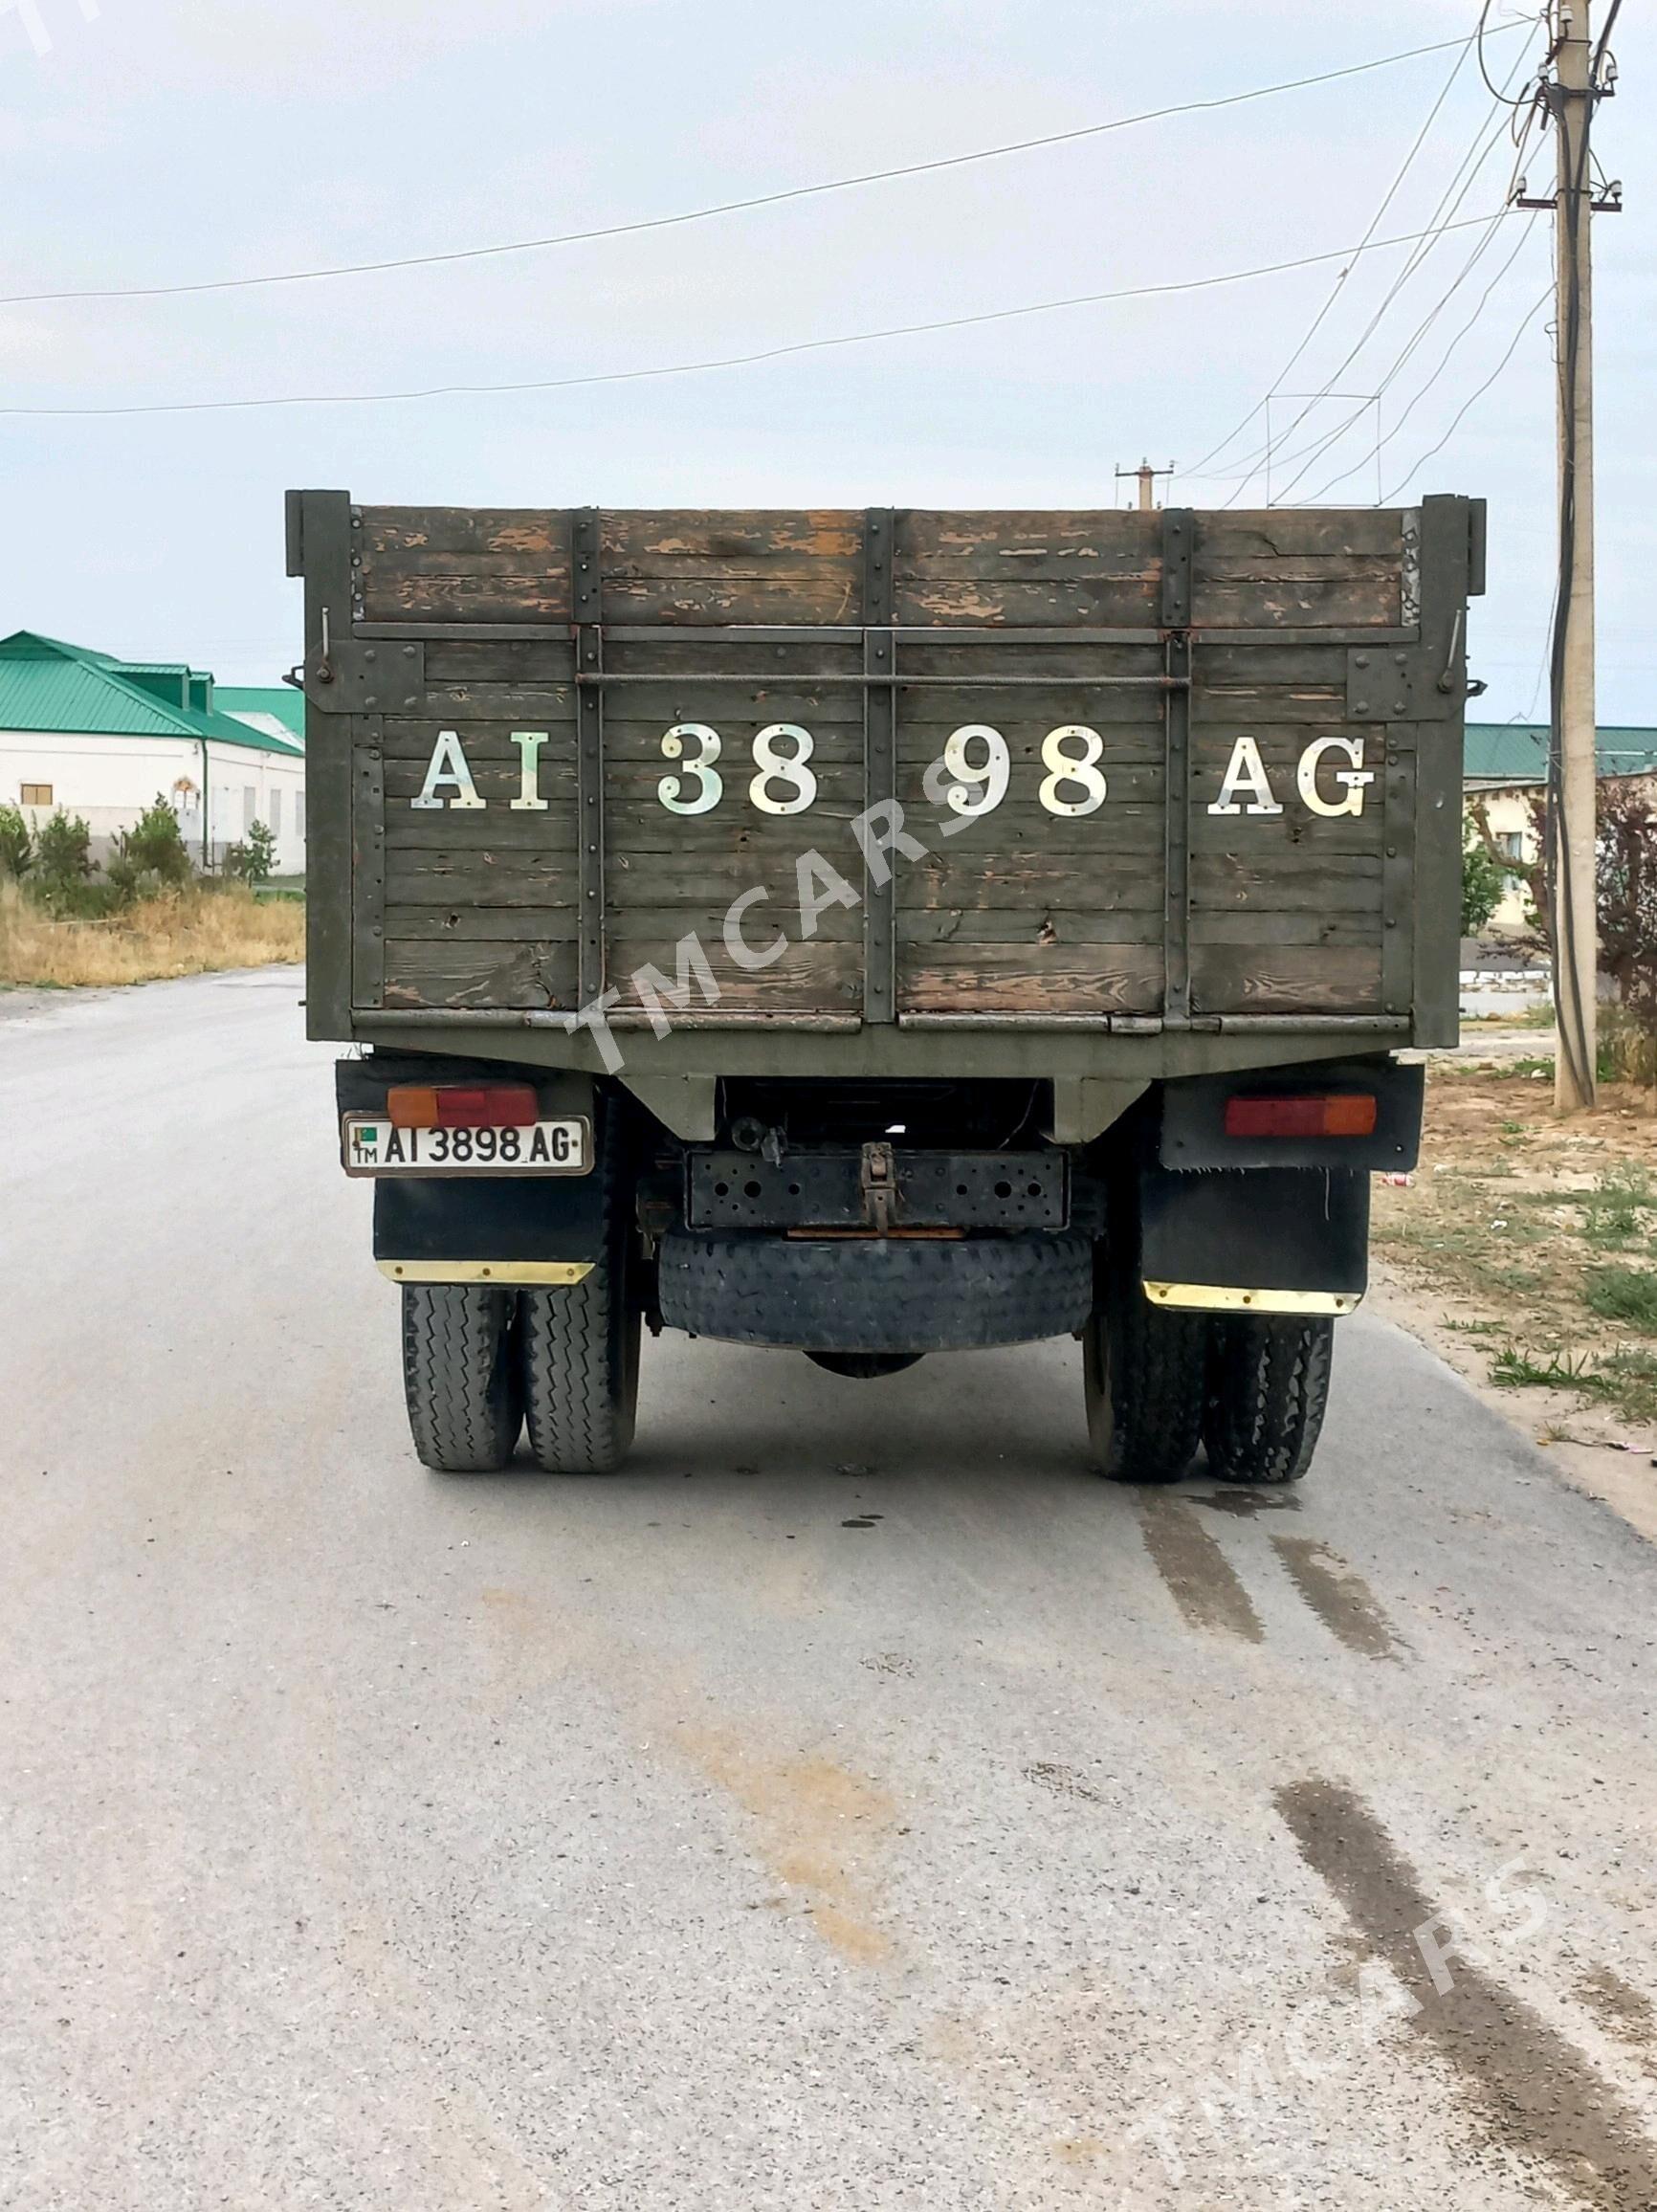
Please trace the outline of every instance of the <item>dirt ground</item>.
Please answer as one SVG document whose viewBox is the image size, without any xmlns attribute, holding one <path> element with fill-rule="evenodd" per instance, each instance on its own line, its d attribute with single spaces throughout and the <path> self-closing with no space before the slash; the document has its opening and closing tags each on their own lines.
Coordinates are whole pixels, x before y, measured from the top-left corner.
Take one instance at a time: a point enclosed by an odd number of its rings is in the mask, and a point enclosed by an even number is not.
<svg viewBox="0 0 1657 2212">
<path fill-rule="evenodd" d="M 1604 1084 L 1597 1112 L 1562 1122 L 1553 1108 L 1551 1064 L 1520 1039 L 1503 1039 L 1490 1061 L 1440 1058 L 1429 1063 L 1425 1131 L 1420 1166 L 1406 1187 L 1376 1183 L 1373 1229 L 1378 1303 L 1482 1389 L 1541 1446 L 1558 1451 L 1567 1472 L 1657 1537 L 1657 1118 L 1650 1091 Z"/>
</svg>

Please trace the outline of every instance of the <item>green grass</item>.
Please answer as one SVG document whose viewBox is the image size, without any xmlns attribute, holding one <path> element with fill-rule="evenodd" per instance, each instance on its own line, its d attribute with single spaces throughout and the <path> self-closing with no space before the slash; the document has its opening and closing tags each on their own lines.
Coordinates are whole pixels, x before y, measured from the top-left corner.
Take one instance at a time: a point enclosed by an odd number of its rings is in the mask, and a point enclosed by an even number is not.
<svg viewBox="0 0 1657 2212">
<path fill-rule="evenodd" d="M 1657 1272 L 1609 1264 L 1589 1270 L 1584 1282 L 1584 1301 L 1593 1312 L 1607 1319 L 1627 1322 L 1646 1333 L 1657 1335 Z"/>
<path fill-rule="evenodd" d="M 1629 1351 L 1612 1353 L 1598 1360 L 1565 1346 L 1551 1352 L 1544 1347 L 1540 1358 L 1527 1346 L 1510 1342 L 1495 1355 L 1490 1371 L 1492 1383 L 1508 1388 L 1537 1386 L 1563 1390 L 1616 1406 L 1625 1417 L 1643 1422 L 1657 1418 L 1657 1354 Z"/>
<path fill-rule="evenodd" d="M 1607 1171 L 1591 1194 L 1584 1195 L 1581 1232 L 1585 1241 L 1600 1250 L 1623 1250 L 1646 1233 L 1645 1215 L 1657 1210 L 1657 1183 L 1648 1169 L 1631 1161 Z"/>
</svg>

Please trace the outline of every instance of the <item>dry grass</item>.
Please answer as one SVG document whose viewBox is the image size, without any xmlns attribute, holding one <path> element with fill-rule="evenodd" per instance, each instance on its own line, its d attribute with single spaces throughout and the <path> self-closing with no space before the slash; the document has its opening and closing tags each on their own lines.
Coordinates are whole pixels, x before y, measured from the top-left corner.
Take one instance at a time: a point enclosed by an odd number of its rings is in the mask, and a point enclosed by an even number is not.
<svg viewBox="0 0 1657 2212">
<path fill-rule="evenodd" d="M 199 889 L 141 903 L 116 918 L 93 921 L 54 921 L 11 885 L 0 883 L 0 986 L 76 987 L 129 984 L 210 971 L 299 961 L 303 958 L 304 906 L 296 899 L 260 900 L 240 887 Z"/>
<path fill-rule="evenodd" d="M 1542 1383 L 1601 1403 L 1639 1425 L 1657 1421 L 1657 1276 L 1650 1272 L 1657 1244 L 1657 1128 L 1648 1089 L 1602 1083 L 1598 1111 L 1567 1121 L 1555 1115 L 1551 1083 L 1522 1073 L 1440 1062 L 1430 1067 L 1422 1161 L 1411 1188 L 1375 1186 L 1374 1242 L 1391 1264 L 1416 1285 L 1445 1299 L 1445 1324 L 1485 1350 L 1497 1383 Z"/>
</svg>

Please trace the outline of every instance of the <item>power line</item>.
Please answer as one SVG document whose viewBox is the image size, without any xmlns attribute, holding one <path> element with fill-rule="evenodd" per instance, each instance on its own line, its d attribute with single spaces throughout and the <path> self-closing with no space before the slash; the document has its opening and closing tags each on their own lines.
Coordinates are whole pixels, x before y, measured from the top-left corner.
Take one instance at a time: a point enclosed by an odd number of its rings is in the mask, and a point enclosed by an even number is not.
<svg viewBox="0 0 1657 2212">
<path fill-rule="evenodd" d="M 1541 310 L 1552 297 L 1553 287 L 1552 283 L 1528 310 L 1512 341 L 1491 372 L 1469 396 L 1438 441 L 1425 453 L 1382 498 L 1381 505 L 1388 505 L 1448 442 L 1466 416 L 1500 377 Z"/>
<path fill-rule="evenodd" d="M 1367 467 L 1401 433 L 1418 407 L 1440 379 L 1462 343 L 1482 318 L 1490 302 L 1527 243 L 1530 231 L 1521 229 L 1513 249 L 1484 291 L 1472 312 L 1447 346 L 1436 367 L 1411 398 L 1396 421 L 1379 436 L 1373 448 L 1354 463 L 1326 480 L 1304 503 L 1315 504 L 1337 486 Z M 1406 364 L 1438 312 L 1448 302 L 1471 270 L 1470 262 L 1404 350 L 1379 389 L 1383 393 Z M 1494 227 L 1477 251 L 1481 254 L 1494 232 Z"/>
<path fill-rule="evenodd" d="M 73 407 L 0 407 L 0 418 L 116 417 L 233 411 L 294 406 L 346 406 L 409 402 L 456 396 L 491 396 L 568 389 L 703 373 L 758 365 L 809 353 L 983 325 L 1081 307 L 1189 293 L 1265 277 L 1341 259 L 1353 251 L 1347 247 L 1200 278 L 1138 286 L 1023 304 L 1007 308 L 786 343 L 733 355 L 624 370 L 584 373 L 565 377 L 474 385 L 461 384 L 367 393 L 307 393 L 217 400 Z M 1414 244 L 1429 233 L 1405 233 L 1372 243 L 1375 251 Z M 1484 215 L 1443 226 L 1444 231 L 1477 228 L 1491 219 Z"/>
<path fill-rule="evenodd" d="M 1524 144 L 1530 127 L 1528 122 L 1515 151 L 1514 159 L 1501 205 L 1491 217 L 1488 228 L 1447 288 L 1419 322 L 1378 387 L 1377 397 L 1384 393 L 1403 371 L 1441 314 L 1468 280 L 1492 243 L 1503 215 L 1511 204 L 1513 186 L 1524 153 Z M 1317 460 L 1332 448 L 1358 418 L 1356 411 L 1311 448 L 1297 472 L 1282 489 L 1278 497 L 1283 499 L 1300 483 Z M 1460 205 L 1477 173 L 1476 169 L 1455 203 Z M 1407 274 L 1407 270 L 1393 289 L 1394 295 L 1400 289 Z M 1380 318 L 1379 314 L 1369 328 L 1374 328 Z M 1510 263 L 1519 250 L 1516 245 L 1514 254 L 1509 256 Z M 1425 252 L 1416 265 L 1425 259 Z M 1523 244 L 1523 232 L 1517 245 Z M 1367 339 L 1367 332 L 1358 350 Z"/>
<path fill-rule="evenodd" d="M 1352 270 L 1344 267 L 1291 356 L 1279 371 L 1267 394 L 1237 425 L 1183 475 L 1201 478 L 1207 464 L 1218 457 L 1276 395 L 1333 308 Z M 1448 75 L 1415 139 L 1376 210 L 1364 237 L 1354 254 L 1352 267 L 1357 264 L 1403 184 L 1445 103 L 1466 61 L 1472 43 L 1470 39 L 1462 44 Z"/>
<path fill-rule="evenodd" d="M 371 261 L 158 285 L 77 288 L 0 297 L 0 306 L 170 298 L 341 278 L 490 259 L 675 228 L 734 214 L 1075 143 L 1178 116 L 1217 110 L 1362 75 L 1467 43 L 1446 39 L 1352 65 L 1243 92 L 1180 103 L 1092 124 L 944 157 L 777 190 L 660 216 L 532 238 Z"/>
<path fill-rule="evenodd" d="M 1305 423 L 1319 398 L 1329 395 L 1368 343 L 1390 306 L 1447 232 L 1457 226 L 1451 220 L 1471 190 L 1500 135 L 1500 110 L 1496 108 L 1475 132 L 1473 140 L 1441 194 L 1421 244 L 1409 254 L 1353 345 L 1326 380 L 1318 394 L 1308 400 L 1283 434 L 1288 439 Z M 1324 452 L 1358 419 L 1356 410 L 1309 451 L 1311 459 Z M 1241 498 L 1247 477 L 1226 502 L 1228 507 Z M 1510 73 L 1509 83 L 1525 62 L 1522 55 Z"/>
</svg>

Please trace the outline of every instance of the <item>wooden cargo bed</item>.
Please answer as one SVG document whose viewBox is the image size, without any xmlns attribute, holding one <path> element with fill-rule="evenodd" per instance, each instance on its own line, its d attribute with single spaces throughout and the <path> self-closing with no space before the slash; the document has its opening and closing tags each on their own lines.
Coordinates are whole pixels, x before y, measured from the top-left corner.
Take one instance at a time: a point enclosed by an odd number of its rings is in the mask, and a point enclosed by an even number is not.
<svg viewBox="0 0 1657 2212">
<path fill-rule="evenodd" d="M 432 1033 L 478 1021 L 547 1029 L 600 1004 L 614 1025 L 848 1031 L 1047 1026 L 1127 1036 L 1300 1025 L 1433 1043 L 1454 1032 L 1467 595 L 1482 586 L 1482 505 L 1447 497 L 1415 509 L 1195 513 L 504 511 L 358 507 L 342 492 L 290 496 L 290 567 L 306 575 L 315 1034 L 372 1038 L 411 1021 Z"/>
</svg>

